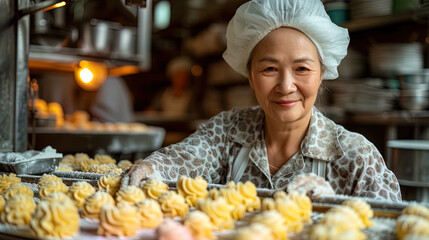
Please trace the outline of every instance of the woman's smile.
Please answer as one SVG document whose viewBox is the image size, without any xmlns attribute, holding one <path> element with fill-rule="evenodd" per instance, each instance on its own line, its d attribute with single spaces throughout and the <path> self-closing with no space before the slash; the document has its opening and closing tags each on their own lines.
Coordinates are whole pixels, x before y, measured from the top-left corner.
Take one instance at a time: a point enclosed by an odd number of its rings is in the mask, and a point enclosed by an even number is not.
<svg viewBox="0 0 429 240">
<path fill-rule="evenodd" d="M 296 104 L 297 104 L 299 100 L 281 100 L 279 101 L 272 101 L 276 104 L 282 107 L 288 108 L 292 107 Z"/>
</svg>

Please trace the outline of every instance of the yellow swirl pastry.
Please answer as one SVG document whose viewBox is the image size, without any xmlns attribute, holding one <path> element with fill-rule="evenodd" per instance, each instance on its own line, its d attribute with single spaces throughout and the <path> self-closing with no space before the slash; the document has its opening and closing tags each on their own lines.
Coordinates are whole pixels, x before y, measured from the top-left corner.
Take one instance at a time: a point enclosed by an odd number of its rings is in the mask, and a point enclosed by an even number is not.
<svg viewBox="0 0 429 240">
<path fill-rule="evenodd" d="M 278 190 L 280 191 L 276 191 L 273 196 L 274 199 L 283 199 L 287 198 L 288 194 L 284 191 L 282 190 Z"/>
<path fill-rule="evenodd" d="M 74 164 L 75 158 L 75 156 L 71 154 L 69 154 L 65 155 L 60 161 L 60 164 Z"/>
<path fill-rule="evenodd" d="M 73 200 L 75 201 L 78 208 L 82 208 L 84 204 L 86 198 L 95 193 L 95 190 L 93 186 L 91 186 L 88 182 L 82 181 L 78 181 L 80 182 L 74 182 L 70 187 L 68 192 L 68 196 Z"/>
<path fill-rule="evenodd" d="M 174 217 L 179 216 L 183 217 L 184 216 L 188 213 L 189 209 L 189 208 L 183 196 L 182 196 L 177 193 L 172 191 L 168 191 L 163 193 L 159 196 L 158 201 L 160 205 L 165 217 Z"/>
<path fill-rule="evenodd" d="M 113 169 L 108 169 L 105 174 L 108 175 L 121 175 L 123 172 L 124 171 L 120 168 L 111 168 Z"/>
<path fill-rule="evenodd" d="M 57 171 L 72 172 L 74 171 L 74 169 L 73 165 L 64 163 L 60 163 L 57 169 Z"/>
<path fill-rule="evenodd" d="M 260 239 L 267 240 L 275 240 L 270 228 L 260 223 L 253 223 L 249 225 L 244 227 L 238 228 L 233 234 L 233 239 L 236 240 L 262 240 Z"/>
<path fill-rule="evenodd" d="M 226 184 L 226 188 L 236 188 L 236 185 L 234 181 L 231 181 Z"/>
<path fill-rule="evenodd" d="M 303 225 L 301 215 L 301 211 L 297 203 L 294 201 L 288 198 L 282 199 L 280 198 L 275 200 L 275 205 L 278 212 L 284 217 L 285 221 L 285 222 L 288 226 L 288 229 L 289 233 L 294 232 L 299 232 L 303 229 Z"/>
<path fill-rule="evenodd" d="M 94 156 L 94 160 L 95 160 L 101 163 L 102 164 L 116 164 L 116 160 L 112 158 L 112 157 L 108 155 L 97 154 Z"/>
<path fill-rule="evenodd" d="M 247 211 L 251 211 L 258 210 L 260 207 L 261 202 L 258 196 L 257 197 L 256 187 L 252 182 L 248 181 L 243 184 L 244 183 L 239 182 L 236 187 L 239 193 L 241 194 L 243 198 L 243 202 L 246 207 Z"/>
<path fill-rule="evenodd" d="M 244 201 L 242 195 L 238 192 L 236 188 L 232 187 L 228 187 L 220 190 L 220 195 L 226 200 L 228 204 L 229 204 L 235 207 L 234 208 L 231 213 L 234 220 L 242 219 L 244 216 L 246 212 L 246 207 L 243 203 Z"/>
<path fill-rule="evenodd" d="M 122 237 L 127 236 L 134 236 L 137 231 L 140 227 L 140 216 L 135 207 L 127 203 L 123 202 L 116 207 L 116 206 L 110 204 L 106 204 L 101 208 L 100 215 L 100 221 L 98 230 L 97 234 L 109 237 L 112 236 Z"/>
<path fill-rule="evenodd" d="M 429 221 L 424 218 L 421 217 L 416 215 L 401 215 L 397 220 L 396 224 L 396 228 L 397 236 L 399 240 L 406 239 L 404 238 L 408 235 L 417 235 L 429 237 Z"/>
<path fill-rule="evenodd" d="M 212 233 L 214 229 L 214 227 L 209 217 L 204 213 L 200 211 L 192 211 L 185 217 L 184 222 L 183 224 L 190 229 L 191 232 L 195 240 L 199 239 L 201 240 L 206 239 L 210 239 L 214 238 Z"/>
<path fill-rule="evenodd" d="M 111 172 L 114 171 L 115 175 L 119 175 L 122 173 L 122 169 L 118 168 L 115 164 L 97 164 L 93 165 L 90 165 L 88 169 L 87 168 L 87 172 L 103 174 L 113 173 Z"/>
<path fill-rule="evenodd" d="M 137 209 L 137 210 L 141 216 L 141 227 L 146 228 L 157 228 L 161 223 L 163 220 L 163 214 L 160 206 L 158 202 L 152 199 L 146 199 L 144 200 L 139 202 L 135 205 Z"/>
<path fill-rule="evenodd" d="M 86 198 L 85 202 L 83 206 L 82 217 L 93 219 L 99 219 L 99 215 L 101 207 L 105 204 L 109 204 L 114 205 L 115 201 L 111 195 L 105 192 L 101 191 L 98 191 Z"/>
<path fill-rule="evenodd" d="M 36 208 L 36 204 L 33 199 L 33 198 L 27 195 L 19 194 L 9 199 L 6 203 L 3 211 L 0 216 L 3 223 L 6 223 L 19 226 L 28 225 L 32 214 Z"/>
<path fill-rule="evenodd" d="M 120 187 L 122 178 L 118 176 L 108 175 L 103 175 L 98 181 L 98 186 L 100 190 L 103 190 L 114 196 L 114 195 Z"/>
<path fill-rule="evenodd" d="M 89 159 L 89 156 L 87 154 L 83 153 L 79 153 L 75 154 L 75 159 L 73 165 L 74 163 L 75 169 L 80 171 L 81 169 L 82 162 Z"/>
<path fill-rule="evenodd" d="M 38 188 L 39 188 L 45 184 L 49 182 L 61 182 L 62 184 L 62 179 L 52 174 L 43 174 L 43 176 L 39 179 L 38 184 Z"/>
<path fill-rule="evenodd" d="M 406 207 L 402 212 L 403 215 L 415 215 L 420 216 L 426 219 L 427 220 L 429 220 L 429 210 L 427 207 L 420 205 L 413 205 Z"/>
<path fill-rule="evenodd" d="M 354 199 L 350 200 L 347 200 L 342 203 L 343 206 L 348 206 L 351 208 L 358 214 L 362 221 L 365 227 L 370 227 L 374 224 L 373 223 L 370 219 L 374 216 L 373 210 L 372 210 L 370 205 L 366 202 L 360 199 Z"/>
<path fill-rule="evenodd" d="M 221 195 L 219 190 L 217 188 L 213 188 L 209 190 L 208 193 L 207 198 L 209 198 L 213 200 L 217 199 Z"/>
<path fill-rule="evenodd" d="M 77 209 L 75 205 L 69 204 L 62 204 L 62 202 L 51 202 L 41 201 L 38 205 L 34 214 L 30 222 L 30 226 L 33 231 L 37 237 L 42 238 L 52 237 L 61 238 L 73 236 L 75 234 L 79 231 L 79 214 Z"/>
<path fill-rule="evenodd" d="M 45 202 L 53 203 L 54 202 L 59 202 L 65 205 L 65 204 L 69 204 L 74 205 L 76 206 L 76 202 L 74 201 L 68 196 L 64 193 L 60 192 L 54 192 L 56 193 L 52 193 L 45 197 L 43 200 Z"/>
<path fill-rule="evenodd" d="M 231 213 L 234 208 L 233 206 L 229 205 L 223 197 L 220 197 L 214 200 L 208 198 L 202 201 L 200 201 L 196 207 L 203 212 L 208 215 L 211 221 L 217 230 L 231 229 L 234 225 L 234 220 L 232 217 Z"/>
<path fill-rule="evenodd" d="M 347 228 L 349 223 L 351 223 L 357 228 L 360 229 L 364 228 L 364 225 L 361 219 L 357 213 L 351 208 L 347 206 L 339 206 L 337 207 L 331 208 L 324 216 L 321 220 L 322 223 L 326 223 L 331 224 L 329 221 L 331 221 L 330 216 L 331 215 L 340 215 L 348 219 L 347 223 L 341 223 L 340 219 L 337 225 L 342 226 Z M 332 219 L 332 225 L 336 220 Z"/>
<path fill-rule="evenodd" d="M 262 224 L 269 228 L 270 229 L 272 234 L 275 238 L 276 239 L 280 239 L 284 240 L 287 239 L 287 233 L 289 232 L 288 227 L 285 223 L 285 219 L 284 218 L 279 212 L 272 210 L 270 211 L 266 211 L 256 215 L 251 219 L 251 223 L 257 223 Z"/>
<path fill-rule="evenodd" d="M 50 194 L 56 192 L 60 192 L 67 193 L 68 189 L 68 188 L 64 183 L 57 181 L 53 181 L 51 182 L 47 182 L 40 186 L 39 187 L 39 198 L 43 200 L 43 198 L 44 198 Z"/>
<path fill-rule="evenodd" d="M 192 208 L 195 204 L 196 199 L 201 198 L 205 198 L 208 194 L 207 186 L 208 184 L 206 180 L 205 180 L 200 176 L 198 176 L 194 179 L 184 176 L 180 176 L 178 181 L 177 183 L 178 193 L 184 197 L 187 204 Z"/>
<path fill-rule="evenodd" d="M 80 163 L 81 170 L 84 172 L 88 172 L 89 168 L 93 165 L 97 165 L 101 164 L 100 162 L 95 160 L 91 158 L 84 158 Z"/>
<path fill-rule="evenodd" d="M 312 203 L 310 198 L 305 194 L 301 192 L 295 191 L 293 191 L 287 195 L 287 199 L 288 198 L 295 202 L 298 206 L 300 211 L 301 219 L 304 223 L 308 223 L 312 221 L 311 219 L 312 209 Z"/>
<path fill-rule="evenodd" d="M 246 213 L 246 207 L 242 204 L 235 206 L 234 207 L 231 212 L 231 215 L 234 220 L 238 220 L 243 219 Z"/>
<path fill-rule="evenodd" d="M 362 240 L 366 239 L 366 236 L 359 229 L 353 228 L 355 229 L 342 230 L 338 226 L 334 225 L 315 224 L 312 228 L 311 228 L 309 236 L 309 240 L 329 240 L 333 239 L 350 240 Z"/>
<path fill-rule="evenodd" d="M 4 195 L 5 199 L 7 200 L 14 196 L 19 194 L 23 194 L 27 195 L 31 197 L 34 197 L 34 193 L 33 190 L 26 186 L 20 183 L 14 183 L 7 189 Z"/>
<path fill-rule="evenodd" d="M 6 200 L 0 195 L 0 214 L 4 211 L 5 203 L 6 205 Z"/>
<path fill-rule="evenodd" d="M 0 194 L 2 194 L 3 195 L 10 186 L 14 183 L 21 183 L 21 179 L 18 177 L 16 177 L 16 174 L 12 173 L 8 174 L 10 175 L 3 174 L 0 178 Z"/>
<path fill-rule="evenodd" d="M 124 188 L 119 190 L 116 194 L 116 202 L 118 202 L 125 201 L 131 203 L 129 204 L 134 204 L 139 202 L 145 199 L 145 195 L 143 191 L 139 188 L 135 186 L 129 185 Z"/>
<path fill-rule="evenodd" d="M 163 193 L 168 191 L 169 189 L 168 185 L 161 180 L 157 179 L 150 179 L 143 184 L 142 189 L 144 192 L 146 197 L 156 200 L 157 200 L 159 196 Z"/>
<path fill-rule="evenodd" d="M 274 199 L 270 198 L 265 198 L 262 200 L 261 207 L 261 211 L 277 210 L 276 209 L 275 203 Z"/>
<path fill-rule="evenodd" d="M 131 167 L 134 164 L 131 161 L 127 160 L 120 160 L 117 164 L 117 166 L 123 170 L 124 171 Z"/>
</svg>

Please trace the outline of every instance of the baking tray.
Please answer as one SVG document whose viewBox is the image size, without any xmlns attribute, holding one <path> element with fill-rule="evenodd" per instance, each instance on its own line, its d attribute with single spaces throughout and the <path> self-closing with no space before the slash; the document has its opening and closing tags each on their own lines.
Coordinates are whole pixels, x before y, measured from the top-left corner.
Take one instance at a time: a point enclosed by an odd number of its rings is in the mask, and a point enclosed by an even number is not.
<svg viewBox="0 0 429 240">
<path fill-rule="evenodd" d="M 114 131 L 98 131 L 76 130 L 68 130 L 52 128 L 29 128 L 28 132 L 30 136 L 34 131 L 35 137 L 35 149 L 41 149 L 48 145 L 63 153 L 90 152 L 102 149 L 110 153 L 121 153 L 125 154 L 141 152 L 151 152 L 161 148 L 165 135 L 165 129 L 158 127 L 148 126 L 145 131 L 132 132 Z"/>
<path fill-rule="evenodd" d="M 49 173 L 54 171 L 58 167 L 60 159 L 58 158 L 42 158 L 40 159 L 32 159 L 23 161 L 15 162 L 0 162 L 0 171 L 7 172 L 12 172 L 18 174 L 36 174 Z"/>
</svg>

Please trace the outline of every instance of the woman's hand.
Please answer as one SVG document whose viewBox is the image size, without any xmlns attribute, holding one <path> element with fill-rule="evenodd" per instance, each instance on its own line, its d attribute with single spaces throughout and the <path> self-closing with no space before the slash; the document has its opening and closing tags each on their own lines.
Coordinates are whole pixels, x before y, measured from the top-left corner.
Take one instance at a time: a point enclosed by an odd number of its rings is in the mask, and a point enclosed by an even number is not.
<svg viewBox="0 0 429 240">
<path fill-rule="evenodd" d="M 129 185 L 139 186 L 142 181 L 148 179 L 149 175 L 153 174 L 153 169 L 150 164 L 142 163 L 140 165 L 136 165 L 136 164 L 129 168 L 125 175 L 123 177 L 121 183 L 121 189 Z"/>
<path fill-rule="evenodd" d="M 311 174 L 303 174 L 299 175 L 293 179 L 293 180 L 288 186 L 286 191 L 290 192 L 294 191 L 303 192 L 309 196 L 310 198 L 317 197 L 325 195 L 335 195 L 335 191 L 332 188 L 330 184 L 321 177 L 313 173 L 309 173 Z"/>
</svg>

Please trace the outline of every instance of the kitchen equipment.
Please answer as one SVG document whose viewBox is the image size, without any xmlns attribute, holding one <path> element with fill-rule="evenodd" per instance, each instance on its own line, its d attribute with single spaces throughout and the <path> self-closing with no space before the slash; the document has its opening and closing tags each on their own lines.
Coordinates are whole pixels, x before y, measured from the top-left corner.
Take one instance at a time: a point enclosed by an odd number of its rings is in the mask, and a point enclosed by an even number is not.
<svg viewBox="0 0 429 240">
<path fill-rule="evenodd" d="M 415 89 L 407 90 L 401 89 L 401 93 L 400 97 L 399 104 L 403 109 L 412 110 L 421 110 L 426 109 L 429 105 L 429 90 L 425 89 Z"/>
<path fill-rule="evenodd" d="M 56 150 L 48 147 L 41 151 L 36 151 L 32 150 L 24 152 L 0 153 L 0 171 L 7 172 L 11 172 L 19 174 L 36 174 L 49 173 L 53 171 L 58 167 L 59 161 L 63 156 L 61 153 L 57 153 Z"/>
<path fill-rule="evenodd" d="M 132 56 L 136 54 L 137 42 L 137 35 L 136 28 L 126 27 L 120 27 L 122 28 L 116 30 L 115 37 L 113 52 L 119 56 L 123 57 Z"/>
<path fill-rule="evenodd" d="M 429 140 L 391 140 L 387 142 L 387 146 L 389 149 L 389 161 L 390 167 L 400 181 L 402 180 L 414 182 L 418 185 L 423 185 L 429 187 Z"/>
</svg>

